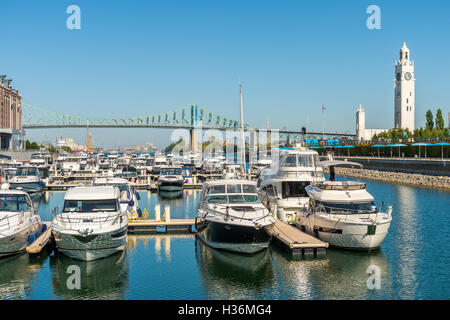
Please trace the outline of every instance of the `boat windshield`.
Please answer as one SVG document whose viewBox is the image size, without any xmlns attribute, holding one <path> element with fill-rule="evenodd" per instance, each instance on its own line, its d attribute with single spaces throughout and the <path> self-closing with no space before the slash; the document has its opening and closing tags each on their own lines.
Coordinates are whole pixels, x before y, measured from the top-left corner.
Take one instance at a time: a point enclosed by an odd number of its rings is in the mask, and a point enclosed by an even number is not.
<svg viewBox="0 0 450 320">
<path fill-rule="evenodd" d="M 223 204 L 252 203 L 258 203 L 259 199 L 257 195 L 216 195 L 212 196 L 208 196 L 206 199 L 206 202 L 212 204 Z"/>
<path fill-rule="evenodd" d="M 165 175 L 181 175 L 182 170 L 180 169 L 182 168 L 164 168 L 163 170 L 162 168 L 160 175 L 164 176 Z"/>
<path fill-rule="evenodd" d="M 21 195 L 11 194 L 0 194 L 0 211 L 10 211 L 15 212 L 30 211 L 32 210 L 32 206 L 25 195 L 19 194 Z"/>
<path fill-rule="evenodd" d="M 305 190 L 305 187 L 309 185 L 311 183 L 307 181 L 285 181 L 283 182 L 282 183 L 282 198 L 297 197 L 308 197 L 308 196 Z"/>
<path fill-rule="evenodd" d="M 104 211 L 108 212 L 112 212 L 117 211 L 117 201 L 114 199 L 109 199 L 105 200 L 66 200 L 64 203 L 64 208 L 63 212 L 104 212 Z"/>
<path fill-rule="evenodd" d="M 15 176 L 38 176 L 39 174 L 39 172 L 37 168 L 35 167 L 26 167 L 24 168 L 18 168 L 15 174 Z"/>
<path fill-rule="evenodd" d="M 284 166 L 289 167 L 314 167 L 315 161 L 318 161 L 318 157 L 312 154 L 301 154 L 295 155 L 297 154 L 293 154 L 286 156 Z"/>
<path fill-rule="evenodd" d="M 355 213 L 353 214 L 360 213 L 374 213 L 378 212 L 378 210 L 374 202 L 374 201 L 367 202 L 351 203 L 353 202 L 345 203 L 336 203 L 320 202 L 316 201 L 316 206 L 324 210 L 328 213 Z"/>
<path fill-rule="evenodd" d="M 250 184 L 230 184 L 226 185 L 216 185 L 209 187 L 209 194 L 223 194 L 221 193 L 236 194 L 247 193 L 256 194 L 257 192 L 256 185 Z"/>
</svg>

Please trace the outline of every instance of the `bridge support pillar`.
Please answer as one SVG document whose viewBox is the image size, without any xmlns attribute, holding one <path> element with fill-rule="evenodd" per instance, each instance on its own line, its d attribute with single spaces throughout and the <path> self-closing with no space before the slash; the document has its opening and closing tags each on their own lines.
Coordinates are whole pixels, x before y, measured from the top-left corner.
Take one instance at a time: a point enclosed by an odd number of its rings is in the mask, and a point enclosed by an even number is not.
<svg viewBox="0 0 450 320">
<path fill-rule="evenodd" d="M 198 151 L 197 148 L 197 133 L 195 128 L 191 129 L 190 128 L 191 144 L 191 150 L 194 154 L 195 153 Z"/>
</svg>

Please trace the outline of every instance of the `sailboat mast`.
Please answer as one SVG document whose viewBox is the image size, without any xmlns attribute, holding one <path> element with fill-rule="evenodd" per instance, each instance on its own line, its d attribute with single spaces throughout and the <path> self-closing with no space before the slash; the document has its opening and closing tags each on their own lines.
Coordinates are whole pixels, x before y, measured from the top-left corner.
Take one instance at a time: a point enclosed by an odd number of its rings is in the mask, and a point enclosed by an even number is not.
<svg viewBox="0 0 450 320">
<path fill-rule="evenodd" d="M 89 128 L 89 122 L 87 119 L 87 151 L 89 154 L 90 150 L 90 143 Z"/>
<path fill-rule="evenodd" d="M 244 130 L 243 110 L 242 90 L 242 84 L 240 84 L 240 114 L 241 134 L 241 162 L 243 166 L 244 175 L 246 175 L 245 155 L 245 149 Z"/>
</svg>

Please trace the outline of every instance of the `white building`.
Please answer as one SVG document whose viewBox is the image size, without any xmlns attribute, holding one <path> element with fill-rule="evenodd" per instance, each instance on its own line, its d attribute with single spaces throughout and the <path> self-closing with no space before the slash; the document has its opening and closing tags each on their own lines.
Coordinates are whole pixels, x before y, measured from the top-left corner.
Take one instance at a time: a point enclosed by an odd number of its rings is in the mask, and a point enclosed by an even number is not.
<svg viewBox="0 0 450 320">
<path fill-rule="evenodd" d="M 382 132 L 387 131 L 387 129 L 366 129 L 365 122 L 365 112 L 361 105 L 360 105 L 356 112 L 356 132 L 357 140 L 360 141 L 370 141 L 375 134 L 378 134 Z"/>
<path fill-rule="evenodd" d="M 400 51 L 400 59 L 396 62 L 395 69 L 395 78 L 394 82 L 395 94 L 395 102 L 394 127 L 398 128 L 409 129 L 412 133 L 415 128 L 415 85 L 414 66 L 414 62 L 410 60 L 410 52 L 405 43 L 404 44 Z"/>
</svg>

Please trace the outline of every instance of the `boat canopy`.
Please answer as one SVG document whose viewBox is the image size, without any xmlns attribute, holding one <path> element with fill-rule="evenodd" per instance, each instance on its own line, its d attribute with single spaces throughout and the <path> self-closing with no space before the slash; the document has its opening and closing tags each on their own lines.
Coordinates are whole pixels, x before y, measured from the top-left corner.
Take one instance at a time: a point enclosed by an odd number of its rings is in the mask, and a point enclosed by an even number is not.
<svg viewBox="0 0 450 320">
<path fill-rule="evenodd" d="M 354 166 L 362 168 L 363 167 L 362 164 L 354 162 L 347 161 L 333 160 L 328 160 L 326 161 L 321 161 L 316 163 L 316 166 L 324 168 L 331 167 L 331 166 L 335 167 Z"/>
<path fill-rule="evenodd" d="M 119 198 L 119 190 L 117 187 L 109 186 L 93 186 L 89 187 L 76 187 L 72 188 L 67 191 L 64 200 L 96 200 L 115 199 Z"/>
</svg>

